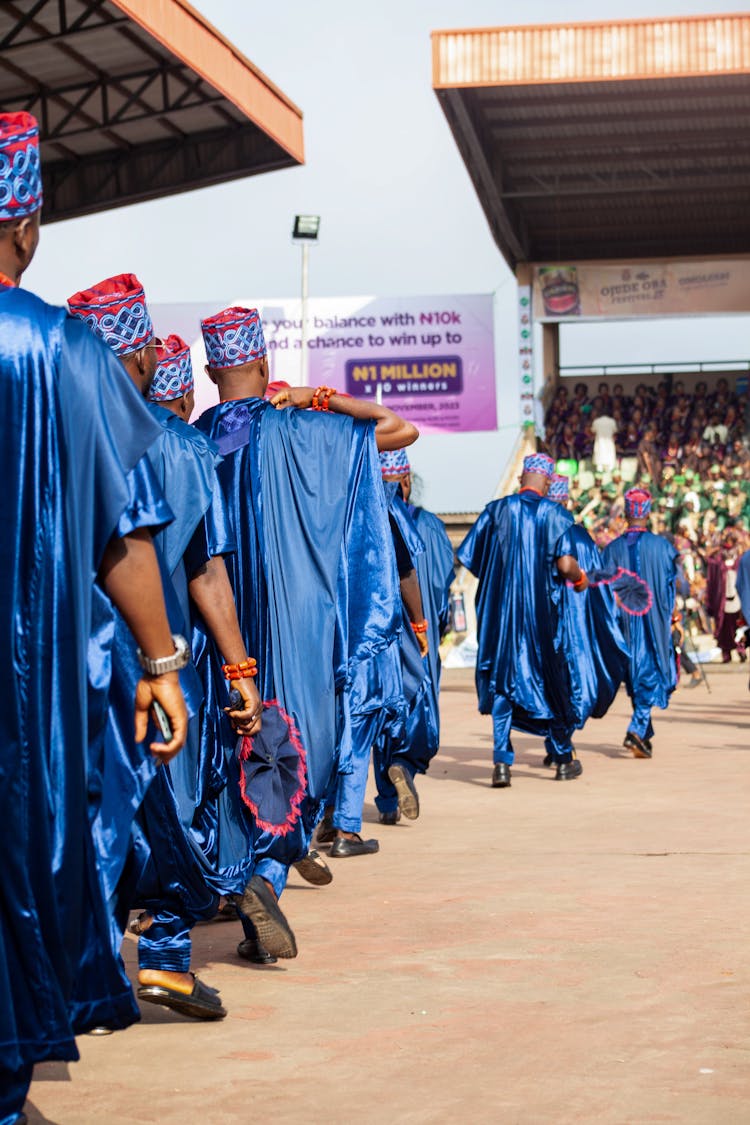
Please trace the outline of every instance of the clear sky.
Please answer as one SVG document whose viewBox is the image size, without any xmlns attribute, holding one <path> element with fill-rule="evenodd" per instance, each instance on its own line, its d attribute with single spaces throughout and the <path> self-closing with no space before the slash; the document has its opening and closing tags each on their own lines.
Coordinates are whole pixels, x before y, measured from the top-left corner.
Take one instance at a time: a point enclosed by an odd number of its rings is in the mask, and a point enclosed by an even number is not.
<svg viewBox="0 0 750 1125">
<path fill-rule="evenodd" d="M 272 5 L 245 0 L 192 0 L 205 15 L 304 110 L 307 165 L 48 227 L 25 283 L 46 298 L 60 303 L 71 293 L 109 274 L 132 270 L 142 278 L 151 302 L 204 301 L 217 308 L 238 293 L 271 296 L 296 296 L 299 286 L 299 250 L 289 241 L 293 214 L 305 210 L 322 215 L 320 243 L 312 253 L 310 289 L 316 295 L 465 293 L 498 291 L 499 381 L 517 387 L 513 278 L 492 240 L 468 176 L 431 86 L 431 30 L 450 27 L 719 13 L 747 10 L 747 1 L 620 0 L 528 0 L 519 6 L 490 0 L 465 0 L 459 5 L 442 0 L 383 0 L 371 5 L 352 0 L 289 0 Z M 674 322 L 644 335 L 614 324 L 601 333 L 583 327 L 564 341 L 569 363 L 648 359 L 656 348 L 666 359 L 738 357 L 746 353 L 747 320 L 732 319 L 720 333 L 708 330 L 705 322 Z M 458 460 L 480 457 L 482 473 L 462 472 L 460 494 L 446 468 L 437 470 L 438 438 L 425 442 L 424 474 L 440 476 L 440 490 L 428 499 L 443 508 L 475 507 L 488 498 L 499 474 L 506 444 L 452 439 Z"/>
</svg>

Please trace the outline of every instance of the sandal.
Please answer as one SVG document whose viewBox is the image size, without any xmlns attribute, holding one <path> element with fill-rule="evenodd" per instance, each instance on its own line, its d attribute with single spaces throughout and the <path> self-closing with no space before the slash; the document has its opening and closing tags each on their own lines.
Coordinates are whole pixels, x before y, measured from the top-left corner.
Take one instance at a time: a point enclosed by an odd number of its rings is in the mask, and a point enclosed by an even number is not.
<svg viewBox="0 0 750 1125">
<path fill-rule="evenodd" d="M 195 975 L 193 993 L 187 994 L 159 985 L 141 985 L 137 990 L 137 999 L 166 1007 L 190 1018 L 208 1020 L 222 1019 L 227 1015 L 216 990 L 203 984 Z"/>
</svg>

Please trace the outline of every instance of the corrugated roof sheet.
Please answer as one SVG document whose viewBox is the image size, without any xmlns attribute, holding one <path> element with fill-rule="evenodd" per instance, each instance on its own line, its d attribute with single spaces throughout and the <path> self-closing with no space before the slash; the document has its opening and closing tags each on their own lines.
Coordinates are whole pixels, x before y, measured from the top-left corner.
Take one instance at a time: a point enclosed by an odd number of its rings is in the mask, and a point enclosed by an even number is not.
<svg viewBox="0 0 750 1125">
<path fill-rule="evenodd" d="M 750 69 L 750 15 L 721 15 L 659 20 L 629 20 L 594 23 L 525 26 L 433 32 L 433 87 L 438 88 L 477 85 L 529 84 L 710 75 L 740 73 Z"/>
</svg>

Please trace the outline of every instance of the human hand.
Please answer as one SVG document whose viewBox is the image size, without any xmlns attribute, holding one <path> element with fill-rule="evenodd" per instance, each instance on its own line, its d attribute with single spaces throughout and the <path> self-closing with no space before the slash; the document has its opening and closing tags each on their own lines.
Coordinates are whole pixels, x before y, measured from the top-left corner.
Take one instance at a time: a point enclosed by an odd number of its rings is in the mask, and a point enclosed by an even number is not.
<svg viewBox="0 0 750 1125">
<path fill-rule="evenodd" d="M 154 702 L 158 702 L 166 713 L 172 732 L 172 739 L 167 742 L 152 742 L 149 748 L 158 761 L 166 763 L 172 760 L 184 745 L 187 736 L 188 716 L 177 672 L 172 672 L 159 676 L 145 676 L 137 683 L 135 699 L 135 742 L 141 742 L 146 738 L 149 715 Z"/>
<path fill-rule="evenodd" d="M 427 656 L 429 652 L 429 642 L 427 633 L 415 633 L 421 656 L 423 657 Z"/>
<path fill-rule="evenodd" d="M 241 708 L 228 708 L 224 709 L 236 733 L 242 736 L 251 736 L 258 733 L 262 726 L 262 701 L 253 680 L 249 678 L 229 681 L 230 691 L 236 691 L 242 698 L 243 704 Z"/>
<path fill-rule="evenodd" d="M 308 387 L 285 387 L 270 399 L 271 405 L 278 409 L 283 409 L 291 406 L 306 409 L 312 405 L 314 390 Z"/>
</svg>

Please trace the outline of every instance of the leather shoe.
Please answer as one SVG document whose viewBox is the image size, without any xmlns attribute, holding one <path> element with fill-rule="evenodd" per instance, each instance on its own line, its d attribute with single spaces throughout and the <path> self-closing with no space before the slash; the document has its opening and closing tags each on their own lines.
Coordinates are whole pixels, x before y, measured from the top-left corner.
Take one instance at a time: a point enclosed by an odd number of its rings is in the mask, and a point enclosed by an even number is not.
<svg viewBox="0 0 750 1125">
<path fill-rule="evenodd" d="M 379 818 L 380 824 L 391 826 L 397 824 L 401 818 L 401 810 L 397 808 L 396 810 L 387 812 L 380 813 Z"/>
<path fill-rule="evenodd" d="M 554 764 L 555 760 L 553 755 L 548 753 L 545 756 L 542 763 L 544 767 L 550 767 Z"/>
<path fill-rule="evenodd" d="M 327 809 L 318 825 L 314 835 L 315 843 L 319 845 L 333 842 L 336 837 L 336 831 L 333 825 L 333 809 Z"/>
<path fill-rule="evenodd" d="M 511 777 L 510 766 L 504 762 L 499 762 L 494 765 L 491 784 L 492 788 L 499 788 L 510 787 L 511 783 Z"/>
<path fill-rule="evenodd" d="M 275 895 L 260 876 L 253 874 L 242 895 L 235 899 L 239 911 L 250 918 L 260 941 L 270 954 L 289 960 L 297 956 L 296 940 L 288 921 L 279 906 Z"/>
<path fill-rule="evenodd" d="M 253 964 L 266 965 L 277 964 L 277 958 L 268 952 L 259 941 L 248 938 L 238 944 L 237 949 L 237 954 L 243 959 Z"/>
<path fill-rule="evenodd" d="M 576 757 L 571 761 L 558 763 L 557 767 L 555 780 L 571 780 L 581 775 L 583 771 L 582 763 Z"/>
<path fill-rule="evenodd" d="M 396 790 L 400 810 L 405 818 L 413 820 L 418 819 L 420 809 L 418 796 L 412 776 L 406 768 L 399 764 L 392 764 L 388 770 L 388 777 Z"/>
<path fill-rule="evenodd" d="M 334 840 L 329 853 L 331 857 L 346 857 L 378 853 L 379 849 L 379 845 L 378 841 L 374 839 L 364 840 L 357 834 L 352 838 L 342 837 L 338 837 Z"/>
<path fill-rule="evenodd" d="M 634 732 L 629 730 L 627 733 L 623 743 L 624 747 L 630 749 L 635 757 L 649 759 L 652 757 L 652 746 L 649 740 L 643 740 Z"/>
<path fill-rule="evenodd" d="M 333 879 L 333 874 L 323 858 L 316 849 L 311 849 L 304 858 L 293 865 L 296 871 L 309 883 L 316 886 L 322 886 L 330 884 Z"/>
</svg>

